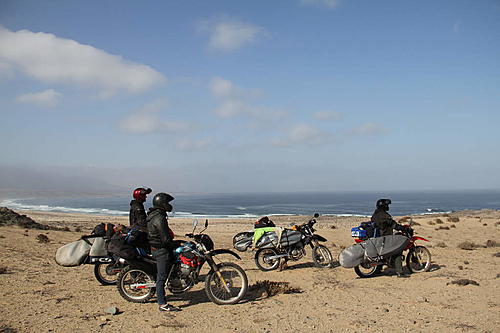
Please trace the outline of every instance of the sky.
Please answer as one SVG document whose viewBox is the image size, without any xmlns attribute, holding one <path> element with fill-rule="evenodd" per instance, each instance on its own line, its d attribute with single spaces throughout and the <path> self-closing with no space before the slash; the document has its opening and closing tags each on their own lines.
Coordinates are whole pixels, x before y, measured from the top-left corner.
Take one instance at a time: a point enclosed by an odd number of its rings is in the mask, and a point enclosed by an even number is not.
<svg viewBox="0 0 500 333">
<path fill-rule="evenodd" d="M 0 186 L 23 187 L 95 182 L 108 186 L 132 187 L 146 184 L 158 190 L 178 192 L 265 192 L 316 191 L 500 189 L 500 2 L 492 0 L 388 1 L 332 0 L 221 1 L 70 1 L 1 0 L 0 5 L 0 165 Z"/>
</svg>

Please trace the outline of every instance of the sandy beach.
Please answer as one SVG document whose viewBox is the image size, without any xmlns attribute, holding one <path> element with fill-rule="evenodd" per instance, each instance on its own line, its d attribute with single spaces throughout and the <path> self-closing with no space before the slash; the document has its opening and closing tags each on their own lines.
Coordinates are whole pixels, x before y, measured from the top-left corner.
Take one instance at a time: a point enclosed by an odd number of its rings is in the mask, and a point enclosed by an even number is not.
<svg viewBox="0 0 500 333">
<path fill-rule="evenodd" d="M 128 224 L 128 217 L 117 217 L 24 211 L 20 212 L 45 225 L 69 227 L 70 231 L 49 231 L 7 226 L 0 227 L 0 286 L 0 332 L 118 332 L 122 331 L 145 332 L 301 332 L 314 330 L 320 332 L 500 332 L 500 246 L 500 211 L 485 210 L 456 212 L 448 215 L 413 216 L 415 233 L 431 240 L 425 244 L 431 251 L 433 258 L 431 272 L 413 274 L 409 279 L 397 279 L 390 268 L 375 278 L 359 279 L 353 270 L 340 267 L 320 269 L 313 266 L 309 250 L 306 257 L 291 263 L 284 271 L 261 272 L 254 265 L 252 250 L 240 254 L 243 259 L 237 263 L 244 268 L 249 278 L 250 291 L 241 303 L 233 306 L 218 306 L 209 301 L 200 283 L 188 292 L 177 296 L 167 294 L 172 303 L 184 309 L 178 313 L 159 313 L 156 303 L 136 304 L 127 302 L 119 295 L 115 286 L 101 286 L 93 277 L 93 266 L 87 265 L 70 268 L 58 266 L 53 259 L 57 248 L 90 232 L 93 226 L 101 222 Z M 367 218 L 319 217 L 316 232 L 329 240 L 326 244 L 336 259 L 342 248 L 354 243 L 349 229 Z M 206 232 L 214 239 L 217 248 L 232 248 L 232 238 L 235 234 L 252 228 L 253 219 L 213 219 Z M 257 281 L 288 282 L 289 292 L 269 296 L 254 286 Z M 192 230 L 192 220 L 172 218 L 171 227 L 178 236 Z M 304 223 L 308 217 L 294 216 L 273 217 L 278 226 L 288 226 L 291 222 Z M 460 279 L 471 279 L 479 284 L 462 286 L 451 283 Z M 116 315 L 105 314 L 105 308 L 116 306 L 121 312 Z M 462 249 L 464 240 L 476 245 L 470 250 Z M 49 243 L 39 242 L 37 238 L 41 234 L 48 236 Z M 234 261 L 230 256 L 222 259 Z"/>
</svg>

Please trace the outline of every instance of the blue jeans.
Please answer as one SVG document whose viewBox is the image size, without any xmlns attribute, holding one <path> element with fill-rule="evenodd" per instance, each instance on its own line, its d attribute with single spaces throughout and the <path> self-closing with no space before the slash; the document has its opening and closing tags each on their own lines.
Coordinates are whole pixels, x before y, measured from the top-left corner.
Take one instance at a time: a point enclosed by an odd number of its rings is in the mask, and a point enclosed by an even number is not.
<svg viewBox="0 0 500 333">
<path fill-rule="evenodd" d="M 157 303 L 160 305 L 166 304 L 165 289 L 165 284 L 172 265 L 172 254 L 170 250 L 166 248 L 160 248 L 152 252 L 154 259 L 155 257 L 157 268 L 156 289 L 157 299 Z"/>
</svg>

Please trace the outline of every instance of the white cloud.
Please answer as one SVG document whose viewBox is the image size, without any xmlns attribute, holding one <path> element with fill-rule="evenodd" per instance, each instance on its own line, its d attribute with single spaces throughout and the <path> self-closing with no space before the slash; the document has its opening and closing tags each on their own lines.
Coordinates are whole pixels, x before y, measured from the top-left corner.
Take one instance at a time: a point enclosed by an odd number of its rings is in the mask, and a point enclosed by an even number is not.
<svg viewBox="0 0 500 333">
<path fill-rule="evenodd" d="M 204 138 L 199 140 L 194 140 L 186 138 L 177 141 L 176 144 L 177 148 L 182 151 L 194 151 L 204 149 L 208 147 L 212 144 L 212 139 L 208 138 Z"/>
<path fill-rule="evenodd" d="M 271 143 L 275 146 L 285 147 L 289 146 L 302 145 L 318 145 L 327 143 L 333 141 L 333 136 L 307 124 L 299 124 L 288 130 L 285 136 L 281 138 L 275 138 Z"/>
<path fill-rule="evenodd" d="M 148 104 L 141 108 L 132 112 L 119 122 L 119 128 L 124 131 L 130 133 L 142 134 L 155 132 L 178 133 L 192 129 L 192 124 L 185 122 L 163 121 L 160 116 L 160 112 L 167 104 L 166 100 L 160 99 Z"/>
<path fill-rule="evenodd" d="M 0 26 L 0 67 L 12 66 L 17 70 L 34 79 L 46 83 L 70 84 L 100 89 L 100 94 L 109 96 L 119 91 L 134 93 L 145 91 L 165 81 L 165 76 L 148 66 L 126 60 L 119 56 L 110 54 L 89 45 L 82 44 L 70 39 L 60 38 L 52 34 L 40 32 L 36 33 L 26 30 L 14 32 Z"/>
<path fill-rule="evenodd" d="M 224 97 L 230 97 L 235 94 L 235 88 L 232 82 L 223 78 L 219 77 L 215 77 L 209 82 L 209 87 L 212 93 L 215 97 L 223 98 Z"/>
<path fill-rule="evenodd" d="M 324 7 L 332 9 L 338 6 L 340 2 L 339 0 L 300 0 L 300 4 L 303 5 L 308 5 Z"/>
<path fill-rule="evenodd" d="M 268 34 L 264 28 L 248 23 L 244 23 L 232 18 L 225 16 L 221 16 L 214 19 L 206 21 L 201 24 L 201 30 L 209 34 L 209 48 L 213 50 L 222 51 L 233 51 L 256 41 L 260 38 L 267 36 Z"/>
<path fill-rule="evenodd" d="M 250 100 L 253 99 L 261 93 L 258 90 L 244 89 L 235 85 L 232 81 L 219 77 L 214 77 L 209 83 L 209 88 L 213 96 L 218 100 L 219 104 L 214 110 L 214 113 L 220 117 L 225 118 L 230 118 L 238 116 L 245 116 L 255 121 L 266 121 L 279 119 L 286 116 L 286 112 L 271 108 L 253 105 Z"/>
<path fill-rule="evenodd" d="M 382 125 L 375 123 L 366 123 L 364 124 L 351 130 L 350 132 L 355 135 L 375 135 L 384 134 L 388 132 L 388 129 L 384 128 Z"/>
<path fill-rule="evenodd" d="M 318 120 L 338 120 L 342 118 L 342 113 L 334 111 L 318 111 L 320 112 L 315 112 L 313 115 L 314 118 Z"/>
<path fill-rule="evenodd" d="M 62 96 L 62 94 L 52 89 L 49 89 L 44 91 L 36 93 L 29 93 L 20 95 L 15 98 L 17 102 L 33 104 L 43 107 L 48 107 L 48 108 L 56 106 L 58 104 L 59 100 Z"/>
</svg>

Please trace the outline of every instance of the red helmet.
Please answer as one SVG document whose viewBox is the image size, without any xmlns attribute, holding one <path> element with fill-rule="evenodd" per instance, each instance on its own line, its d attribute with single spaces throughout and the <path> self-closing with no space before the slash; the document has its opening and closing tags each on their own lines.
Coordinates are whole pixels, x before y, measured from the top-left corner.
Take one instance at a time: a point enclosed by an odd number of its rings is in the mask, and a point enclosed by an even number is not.
<svg viewBox="0 0 500 333">
<path fill-rule="evenodd" d="M 146 197 L 148 193 L 149 194 L 153 191 L 149 188 L 136 188 L 133 192 L 133 198 L 139 201 L 143 201 L 142 202 L 146 201 Z"/>
</svg>

